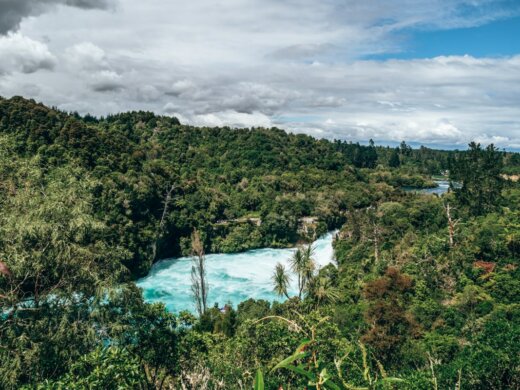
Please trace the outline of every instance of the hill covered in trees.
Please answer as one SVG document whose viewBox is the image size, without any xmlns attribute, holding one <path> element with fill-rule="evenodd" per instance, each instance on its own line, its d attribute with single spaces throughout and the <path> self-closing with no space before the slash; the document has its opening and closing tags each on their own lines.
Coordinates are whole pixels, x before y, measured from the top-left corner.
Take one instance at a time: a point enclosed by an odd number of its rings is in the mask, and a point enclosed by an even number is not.
<svg viewBox="0 0 520 390">
<path fill-rule="evenodd" d="M 4 145 L 4 157 L 11 161 L 22 160 L 38 171 L 44 187 L 55 172 L 67 166 L 92 181 L 92 208 L 97 218 L 110 227 L 111 233 L 105 238 L 110 245 L 120 245 L 131 252 L 131 257 L 124 260 L 124 265 L 135 275 L 145 275 L 154 259 L 189 253 L 189 238 L 194 227 L 201 231 L 206 249 L 213 252 L 229 252 L 265 246 L 286 246 L 298 241 L 298 222 L 301 217 L 314 216 L 320 221 L 319 232 L 338 227 L 345 221 L 341 212 L 351 207 L 365 207 L 393 191 L 389 186 L 412 185 L 419 186 L 432 185 L 418 174 L 438 173 L 449 166 L 449 153 L 424 149 L 413 151 L 405 144 L 396 150 L 336 141 L 317 140 L 305 135 L 288 134 L 278 129 L 255 129 L 199 128 L 181 125 L 175 118 L 157 116 L 144 112 L 125 113 L 100 119 L 67 114 L 21 98 L 0 101 L 0 131 Z M 396 154 L 400 165 L 409 166 L 398 173 L 385 170 L 372 170 L 379 164 L 385 166 Z M 224 223 L 259 217 L 263 222 L 260 228 L 248 224 Z M 16 177 L 16 171 L 8 170 L 11 176 Z"/>
<path fill-rule="evenodd" d="M 205 388 L 251 388 L 256 377 L 257 388 L 287 388 L 401 388 L 405 389 L 470 388 L 518 388 L 520 329 L 519 320 L 520 184 L 503 179 L 519 172 L 520 155 L 474 144 L 465 152 L 410 148 L 404 142 L 396 148 L 322 140 L 277 129 L 199 128 L 180 124 L 177 119 L 144 112 L 125 113 L 102 118 L 65 113 L 22 98 L 0 99 L 0 387 L 7 388 Z M 199 255 L 210 252 L 234 252 L 252 248 L 303 245 L 325 231 L 340 229 L 334 243 L 337 265 L 306 273 L 296 266 L 295 272 L 307 281 L 300 294 L 281 304 L 249 300 L 236 307 L 206 309 L 199 318 L 189 313 L 167 313 L 162 305 L 145 303 L 132 280 L 147 273 L 154 261 L 168 256 L 192 253 L 192 233 L 196 229 Z M 442 197 L 405 192 L 400 187 L 427 187 L 435 185 L 431 176 L 448 172 L 459 185 Z"/>
</svg>

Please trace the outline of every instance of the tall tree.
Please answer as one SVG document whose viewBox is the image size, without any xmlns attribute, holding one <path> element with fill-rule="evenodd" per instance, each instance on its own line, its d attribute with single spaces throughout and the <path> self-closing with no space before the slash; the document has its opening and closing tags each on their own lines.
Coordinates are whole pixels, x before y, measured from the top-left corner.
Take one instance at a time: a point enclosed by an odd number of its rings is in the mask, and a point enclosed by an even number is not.
<svg viewBox="0 0 520 390">
<path fill-rule="evenodd" d="M 451 213 L 452 209 L 449 202 L 447 202 L 444 206 L 445 211 L 448 223 L 449 241 L 450 246 L 453 246 L 454 244 L 455 226 L 461 221 L 459 220 L 454 220 Z"/>
<path fill-rule="evenodd" d="M 273 290 L 280 296 L 286 296 L 289 300 L 288 290 L 290 278 L 283 264 L 278 263 L 275 268 L 272 278 L 274 288 Z"/>
<path fill-rule="evenodd" d="M 408 145 L 407 145 L 405 141 L 402 141 L 399 147 L 400 149 L 401 154 L 404 156 L 410 156 L 412 153 L 412 148 Z"/>
<path fill-rule="evenodd" d="M 302 271 L 303 272 L 302 276 L 304 281 L 304 289 L 306 289 L 311 280 L 314 278 L 316 269 L 316 263 L 314 259 L 314 248 L 312 245 L 308 245 L 303 248 L 304 267 Z"/>
<path fill-rule="evenodd" d="M 377 209 L 377 205 L 373 207 L 370 207 L 366 209 L 369 224 L 368 229 L 369 234 L 367 235 L 372 238 L 370 239 L 374 245 L 374 258 L 376 262 L 379 262 L 380 246 L 381 241 L 382 229 L 380 225 L 380 221 L 381 216 Z"/>
<path fill-rule="evenodd" d="M 207 309 L 208 285 L 206 277 L 206 261 L 204 249 L 200 236 L 197 230 L 194 230 L 192 237 L 192 265 L 191 276 L 192 284 L 191 288 L 197 311 L 200 317 L 204 314 Z"/>
<path fill-rule="evenodd" d="M 301 300 L 304 292 L 308 289 L 309 284 L 315 275 L 314 275 L 316 268 L 315 262 L 313 258 L 314 253 L 314 249 L 311 245 L 299 247 L 294 254 L 290 262 L 291 270 L 295 273 L 297 277 L 298 287 L 298 296 Z"/>
<path fill-rule="evenodd" d="M 305 260 L 302 248 L 298 248 L 291 259 L 290 263 L 291 269 L 297 275 L 298 295 L 301 300 L 303 292 L 304 287 L 303 270 L 305 267 Z"/>
<path fill-rule="evenodd" d="M 501 175 L 503 167 L 503 155 L 492 143 L 483 150 L 479 143 L 471 142 L 468 151 L 459 155 L 450 172 L 450 179 L 461 183 L 461 188 L 453 188 L 458 202 L 462 205 L 467 206 L 471 214 L 476 215 L 481 215 L 495 210 L 500 206 L 502 199 L 502 192 L 504 181 Z"/>
<path fill-rule="evenodd" d="M 390 156 L 389 163 L 388 163 L 390 167 L 396 168 L 400 166 L 400 157 L 399 148 L 395 148 Z"/>
<path fill-rule="evenodd" d="M 372 169 L 376 167 L 377 163 L 378 157 L 377 151 L 373 140 L 371 139 L 370 138 L 368 148 L 366 149 L 365 156 L 365 167 L 370 168 Z"/>
</svg>

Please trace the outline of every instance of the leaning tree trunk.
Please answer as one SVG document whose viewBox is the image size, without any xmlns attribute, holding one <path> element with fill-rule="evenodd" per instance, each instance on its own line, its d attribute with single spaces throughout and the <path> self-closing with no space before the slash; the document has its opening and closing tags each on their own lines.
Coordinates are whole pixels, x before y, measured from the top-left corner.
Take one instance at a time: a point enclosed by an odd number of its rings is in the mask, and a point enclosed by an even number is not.
<svg viewBox="0 0 520 390">
<path fill-rule="evenodd" d="M 163 211 L 157 232 L 155 240 L 152 245 L 152 260 L 155 261 L 157 254 L 157 248 L 158 242 L 164 233 L 164 228 L 166 220 L 168 214 L 168 210 L 171 199 L 171 195 L 175 187 L 174 183 L 165 194 L 164 206 Z"/>
</svg>

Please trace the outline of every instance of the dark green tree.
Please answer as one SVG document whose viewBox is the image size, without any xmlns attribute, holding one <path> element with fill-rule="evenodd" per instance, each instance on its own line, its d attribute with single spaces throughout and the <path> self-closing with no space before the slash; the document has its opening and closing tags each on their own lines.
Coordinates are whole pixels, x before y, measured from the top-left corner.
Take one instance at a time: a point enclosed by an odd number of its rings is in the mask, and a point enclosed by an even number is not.
<svg viewBox="0 0 520 390">
<path fill-rule="evenodd" d="M 388 163 L 390 167 L 394 168 L 398 168 L 400 165 L 400 157 L 399 148 L 398 148 L 393 149 L 393 150 Z"/>
<path fill-rule="evenodd" d="M 454 189 L 458 202 L 469 209 L 470 213 L 474 215 L 482 215 L 499 209 L 503 200 L 502 193 L 504 186 L 504 181 L 501 175 L 503 167 L 503 155 L 492 143 L 483 150 L 479 143 L 471 142 L 467 152 L 459 155 L 450 173 L 450 179 L 461 183 L 461 187 Z"/>
</svg>

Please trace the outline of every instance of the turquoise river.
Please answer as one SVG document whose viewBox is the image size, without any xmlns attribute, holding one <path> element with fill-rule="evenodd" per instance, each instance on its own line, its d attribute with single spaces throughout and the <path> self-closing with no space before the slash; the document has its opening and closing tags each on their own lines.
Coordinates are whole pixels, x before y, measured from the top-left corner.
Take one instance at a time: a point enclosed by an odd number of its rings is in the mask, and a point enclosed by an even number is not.
<svg viewBox="0 0 520 390">
<path fill-rule="evenodd" d="M 235 307 L 241 302 L 249 298 L 284 301 L 283 297 L 277 296 L 272 290 L 271 277 L 275 266 L 279 261 L 287 267 L 295 249 L 276 249 L 267 248 L 232 254 L 212 254 L 206 256 L 207 266 L 207 277 L 209 285 L 209 297 L 208 301 L 212 306 L 215 302 L 221 307 L 227 303 L 231 303 Z M 163 302 L 171 312 L 178 312 L 182 310 L 194 311 L 194 307 L 191 292 L 191 257 L 161 260 L 154 265 L 148 275 L 137 282 L 138 286 L 142 288 L 145 300 L 149 302 Z M 314 251 L 314 258 L 318 266 L 322 267 L 333 261 L 333 252 L 332 243 L 334 233 L 330 232 L 313 243 Z M 440 195 L 448 190 L 449 182 L 438 180 L 436 188 L 417 190 L 419 192 Z M 297 289 L 293 279 L 290 293 L 294 293 Z"/>
<path fill-rule="evenodd" d="M 249 298 L 282 301 L 272 290 L 271 276 L 275 266 L 279 261 L 286 266 L 296 249 L 276 249 L 267 248 L 232 254 L 211 254 L 206 256 L 207 270 L 207 277 L 209 285 L 209 296 L 208 302 L 212 305 L 217 302 L 221 308 L 225 303 L 230 303 L 235 307 L 241 302 Z M 191 257 L 183 258 L 161 260 L 153 266 L 148 276 L 139 280 L 137 284 L 143 289 L 144 298 L 149 302 L 163 302 L 169 311 L 176 312 L 183 310 L 195 311 L 191 294 Z M 333 261 L 333 250 L 332 245 L 333 233 L 328 233 L 313 243 L 314 251 L 314 258 L 318 266 L 322 267 Z M 292 283 L 291 292 L 295 292 L 295 284 Z"/>
</svg>

